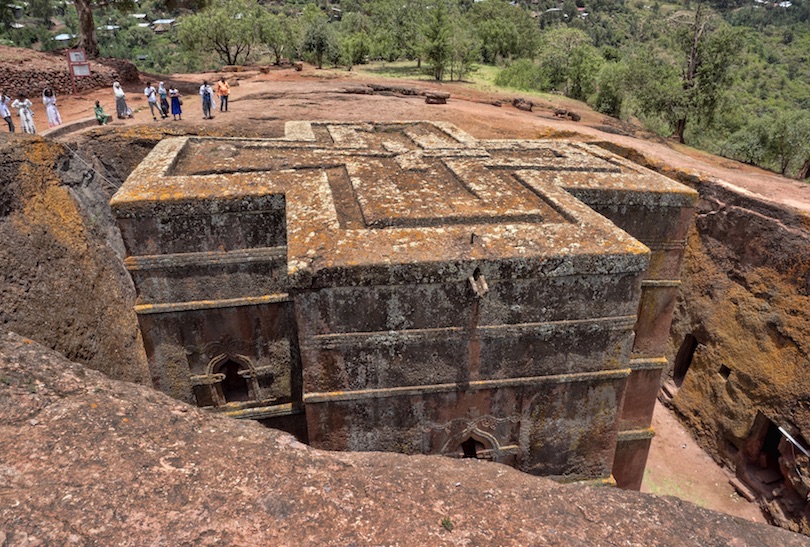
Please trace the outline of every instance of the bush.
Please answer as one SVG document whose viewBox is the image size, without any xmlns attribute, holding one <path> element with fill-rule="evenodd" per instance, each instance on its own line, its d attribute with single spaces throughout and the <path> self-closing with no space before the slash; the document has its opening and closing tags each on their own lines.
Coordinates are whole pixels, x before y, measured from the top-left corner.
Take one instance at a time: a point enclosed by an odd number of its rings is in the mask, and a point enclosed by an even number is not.
<svg viewBox="0 0 810 547">
<path fill-rule="evenodd" d="M 624 81 L 627 69 L 626 65 L 619 63 L 607 63 L 602 68 L 597 77 L 597 92 L 592 101 L 594 109 L 604 114 L 615 117 L 620 117 L 624 100 Z"/>
<path fill-rule="evenodd" d="M 538 66 L 532 61 L 528 59 L 521 59 L 514 62 L 509 66 L 501 71 L 495 79 L 495 84 L 502 87 L 509 87 L 517 89 L 527 90 L 542 91 L 548 89 L 548 82 L 544 78 Z"/>
</svg>

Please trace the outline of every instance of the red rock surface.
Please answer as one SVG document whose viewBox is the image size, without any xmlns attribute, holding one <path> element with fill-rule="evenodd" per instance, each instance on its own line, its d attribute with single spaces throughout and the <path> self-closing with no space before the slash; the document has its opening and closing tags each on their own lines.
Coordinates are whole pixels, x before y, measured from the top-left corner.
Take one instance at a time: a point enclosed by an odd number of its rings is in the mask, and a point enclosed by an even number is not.
<svg viewBox="0 0 810 547">
<path fill-rule="evenodd" d="M 684 501 L 607 488 L 561 485 L 493 463 L 435 457 L 372 453 L 329 453 L 305 447 L 288 435 L 248 422 L 210 415 L 145 387 L 114 381 L 74 363 L 28 340 L 7 332 L 0 339 L 0 545 L 546 545 L 809 545 L 808 538 L 703 509 Z"/>
</svg>

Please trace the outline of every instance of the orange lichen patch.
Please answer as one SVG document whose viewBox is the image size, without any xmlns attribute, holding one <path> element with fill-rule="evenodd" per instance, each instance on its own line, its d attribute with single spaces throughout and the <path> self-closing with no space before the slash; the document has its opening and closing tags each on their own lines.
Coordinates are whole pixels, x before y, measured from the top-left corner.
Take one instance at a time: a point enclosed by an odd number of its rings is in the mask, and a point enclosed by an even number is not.
<svg viewBox="0 0 810 547">
<path fill-rule="evenodd" d="M 689 309 L 701 326 L 702 337 L 689 372 L 675 400 L 676 405 L 695 427 L 708 432 L 719 427 L 711 423 L 718 419 L 723 425 L 718 429 L 733 431 L 736 438 L 744 439 L 757 409 L 770 408 L 772 412 L 791 417 L 797 425 L 810 425 L 795 403 L 810 393 L 810 371 L 807 367 L 807 357 L 810 352 L 810 298 L 795 283 L 795 278 L 769 267 L 752 268 L 740 273 L 740 282 L 732 282 L 714 260 L 712 252 L 694 232 L 689 239 L 684 266 L 684 284 L 690 288 Z M 709 401 L 719 412 L 715 418 L 707 419 L 706 406 Z M 730 369 L 730 376 L 725 378 L 716 372 L 722 364 Z"/>
<path fill-rule="evenodd" d="M 65 188 L 50 186 L 42 192 L 26 202 L 24 211 L 25 219 L 15 219 L 30 225 L 40 225 L 46 227 L 48 233 L 61 244 L 75 252 L 81 253 L 86 250 L 87 244 L 84 234 L 83 219 L 74 202 Z"/>
<path fill-rule="evenodd" d="M 537 133 L 536 138 L 541 139 L 572 139 L 577 138 L 584 139 L 586 135 L 570 130 L 561 130 L 550 127 L 546 127 Z"/>
<path fill-rule="evenodd" d="M 24 163 L 20 166 L 19 177 L 24 209 L 22 215 L 13 217 L 11 221 L 16 223 L 21 231 L 29 231 L 33 225 L 40 225 L 61 244 L 80 253 L 87 249 L 82 217 L 67 190 L 61 186 L 61 180 L 55 172 L 56 163 L 65 153 L 64 146 L 45 140 L 35 139 L 26 142 L 24 149 Z"/>
</svg>

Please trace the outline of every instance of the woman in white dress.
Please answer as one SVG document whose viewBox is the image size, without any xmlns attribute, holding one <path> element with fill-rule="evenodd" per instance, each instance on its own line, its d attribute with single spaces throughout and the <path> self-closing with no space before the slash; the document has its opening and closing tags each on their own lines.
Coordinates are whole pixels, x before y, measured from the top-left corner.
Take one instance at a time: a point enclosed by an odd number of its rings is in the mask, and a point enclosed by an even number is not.
<svg viewBox="0 0 810 547">
<path fill-rule="evenodd" d="M 56 96 L 54 91 L 50 88 L 45 88 L 43 91 L 42 99 L 46 109 L 49 127 L 54 127 L 62 124 L 62 121 L 56 105 Z"/>
<path fill-rule="evenodd" d="M 36 132 L 33 119 L 32 102 L 21 93 L 11 104 L 12 108 L 18 109 L 22 130 L 24 133 L 35 134 Z"/>
</svg>

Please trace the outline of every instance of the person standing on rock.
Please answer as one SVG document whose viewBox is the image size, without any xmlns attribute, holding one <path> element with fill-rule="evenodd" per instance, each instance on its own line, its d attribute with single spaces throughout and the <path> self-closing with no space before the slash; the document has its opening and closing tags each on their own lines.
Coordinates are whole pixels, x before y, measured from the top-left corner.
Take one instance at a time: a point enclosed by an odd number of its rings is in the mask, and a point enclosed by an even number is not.
<svg viewBox="0 0 810 547">
<path fill-rule="evenodd" d="M 200 88 L 199 93 L 202 99 L 202 108 L 204 116 L 204 119 L 212 119 L 211 112 L 213 103 L 213 99 L 214 93 L 207 81 L 204 81 Z"/>
<path fill-rule="evenodd" d="M 11 98 L 4 94 L 0 92 L 0 115 L 6 122 L 8 124 L 9 132 L 13 133 L 15 132 L 15 128 L 9 107 L 11 102 Z"/>
<path fill-rule="evenodd" d="M 125 99 L 125 93 L 119 82 L 115 81 L 113 85 L 113 89 L 116 100 L 116 110 L 118 119 L 131 118 L 132 116 L 132 110 L 127 105 Z"/>
<path fill-rule="evenodd" d="M 49 127 L 55 127 L 61 125 L 62 121 L 56 103 L 56 96 L 54 91 L 51 88 L 47 87 L 43 90 L 42 101 L 46 108 L 46 112 L 48 120 Z"/>
<path fill-rule="evenodd" d="M 144 90 L 144 94 L 147 98 L 147 101 L 154 121 L 158 121 L 155 113 L 156 109 L 161 115 L 161 119 L 166 117 L 158 104 L 157 94 L 157 90 L 151 85 L 151 82 L 147 82 Z"/>
<path fill-rule="evenodd" d="M 29 134 L 35 134 L 36 131 L 33 119 L 32 102 L 26 98 L 25 94 L 20 93 L 17 99 L 14 100 L 11 105 L 12 108 L 18 109 L 22 131 Z"/>
<path fill-rule="evenodd" d="M 173 121 L 182 120 L 182 102 L 179 91 L 171 84 L 168 92 L 171 102 L 171 110 L 173 117 Z"/>
<path fill-rule="evenodd" d="M 160 103 L 160 107 L 164 115 L 164 118 L 168 117 L 170 110 L 168 99 L 168 94 L 163 82 L 159 82 L 158 93 Z"/>
<path fill-rule="evenodd" d="M 228 112 L 229 89 L 229 85 L 223 76 L 220 80 L 216 85 L 216 92 L 220 99 L 220 112 Z"/>
</svg>

